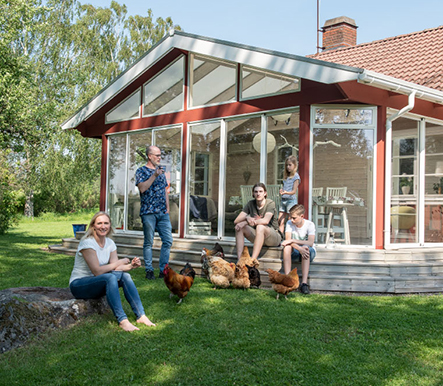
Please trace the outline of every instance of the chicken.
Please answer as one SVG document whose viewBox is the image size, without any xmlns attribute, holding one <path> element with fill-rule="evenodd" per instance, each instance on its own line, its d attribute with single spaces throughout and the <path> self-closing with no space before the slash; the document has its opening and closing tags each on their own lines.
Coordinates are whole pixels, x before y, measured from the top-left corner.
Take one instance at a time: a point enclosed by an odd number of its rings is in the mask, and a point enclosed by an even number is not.
<svg viewBox="0 0 443 386">
<path fill-rule="evenodd" d="M 248 265 L 246 265 L 246 266 L 248 270 L 249 279 L 251 288 L 259 288 L 261 284 L 260 274 L 259 270 L 255 267 L 252 267 Z"/>
<path fill-rule="evenodd" d="M 208 255 L 207 258 L 209 267 L 208 272 L 210 281 L 215 285 L 215 288 L 219 287 L 224 288 L 228 288 L 233 279 L 234 279 L 235 265 L 234 263 L 230 263 L 218 256 L 212 256 Z"/>
<path fill-rule="evenodd" d="M 186 263 L 183 269 L 179 272 L 180 274 L 180 275 L 192 277 L 194 279 L 195 279 L 195 275 L 196 273 L 194 269 L 192 267 L 190 263 Z"/>
<path fill-rule="evenodd" d="M 207 256 L 217 256 L 223 258 L 224 256 L 223 248 L 217 243 L 215 243 L 214 249 L 210 250 L 203 248 L 201 255 L 202 272 L 202 276 L 205 277 L 209 280 L 209 266 Z"/>
<path fill-rule="evenodd" d="M 175 272 L 170 268 L 167 263 L 163 271 L 164 275 L 164 281 L 166 285 L 170 291 L 170 299 L 173 295 L 177 295 L 179 298 L 177 305 L 181 303 L 184 297 L 186 297 L 189 291 L 193 284 L 194 280 L 193 276 L 187 276 L 179 274 Z"/>
<path fill-rule="evenodd" d="M 250 287 L 250 283 L 248 270 L 247 266 L 243 265 L 236 265 L 235 270 L 234 278 L 232 281 L 232 285 L 234 288 L 238 288 L 247 289 Z"/>
<path fill-rule="evenodd" d="M 257 268 L 259 267 L 259 263 L 257 259 L 256 258 L 252 259 L 249 253 L 248 247 L 246 246 L 245 245 L 242 253 L 240 257 L 238 258 L 237 265 L 248 265 Z"/>
<path fill-rule="evenodd" d="M 282 274 L 278 272 L 271 269 L 267 269 L 266 271 L 269 275 L 269 279 L 272 284 L 272 287 L 277 293 L 276 299 L 278 299 L 280 294 L 284 294 L 287 300 L 287 294 L 294 290 L 296 290 L 299 286 L 299 278 L 297 272 L 297 268 L 295 268 L 288 274 Z"/>
</svg>

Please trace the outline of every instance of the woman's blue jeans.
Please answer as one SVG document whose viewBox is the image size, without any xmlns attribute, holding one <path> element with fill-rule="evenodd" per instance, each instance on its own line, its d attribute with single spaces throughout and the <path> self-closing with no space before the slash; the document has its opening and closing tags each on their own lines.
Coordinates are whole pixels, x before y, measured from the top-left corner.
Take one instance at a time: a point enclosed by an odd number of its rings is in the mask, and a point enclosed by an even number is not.
<svg viewBox="0 0 443 386">
<path fill-rule="evenodd" d="M 77 299 L 96 299 L 106 295 L 107 301 L 116 318 L 119 323 L 127 318 L 122 306 L 119 290 L 119 286 L 123 288 L 124 295 L 131 307 L 137 319 L 145 314 L 138 292 L 130 274 L 122 271 L 111 271 L 111 272 L 95 276 L 80 278 L 71 282 L 70 289 L 73 295 Z"/>
<path fill-rule="evenodd" d="M 154 240 L 154 233 L 157 231 L 162 241 L 162 246 L 161 246 L 159 262 L 160 272 L 163 272 L 165 266 L 169 260 L 169 256 L 173 241 L 172 234 L 172 228 L 169 215 L 168 213 L 160 213 L 156 214 L 151 214 L 141 215 L 143 226 L 144 237 L 143 252 L 143 256 L 145 264 L 145 271 L 153 271 L 152 260 L 152 248 Z"/>
</svg>

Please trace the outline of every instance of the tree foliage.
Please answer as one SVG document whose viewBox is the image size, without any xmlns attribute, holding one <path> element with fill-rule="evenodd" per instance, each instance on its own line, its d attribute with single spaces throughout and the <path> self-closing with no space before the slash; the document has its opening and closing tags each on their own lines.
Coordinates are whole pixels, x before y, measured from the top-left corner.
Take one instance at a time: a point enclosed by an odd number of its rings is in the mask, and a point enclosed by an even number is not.
<svg viewBox="0 0 443 386">
<path fill-rule="evenodd" d="M 96 206 L 98 202 L 101 154 L 101 144 L 97 140 L 82 138 L 76 131 L 62 131 L 60 125 L 122 71 L 160 39 L 171 28 L 181 29 L 170 18 L 153 20 L 152 10 L 148 10 L 146 16 L 127 16 L 127 7 L 112 0 L 109 8 L 96 7 L 73 0 L 48 0 L 44 2 L 40 0 L 0 0 L 0 149 L 9 150 L 7 160 L 20 187 L 29 198 L 34 196 L 36 212 L 46 211 L 69 212 L 79 209 Z"/>
<path fill-rule="evenodd" d="M 17 212 L 16 209 L 18 205 L 18 193 L 16 187 L 15 175 L 11 171 L 7 162 L 6 152 L 2 152 L 0 155 L 0 234 L 4 234 L 11 225 L 16 222 L 16 216 Z"/>
</svg>

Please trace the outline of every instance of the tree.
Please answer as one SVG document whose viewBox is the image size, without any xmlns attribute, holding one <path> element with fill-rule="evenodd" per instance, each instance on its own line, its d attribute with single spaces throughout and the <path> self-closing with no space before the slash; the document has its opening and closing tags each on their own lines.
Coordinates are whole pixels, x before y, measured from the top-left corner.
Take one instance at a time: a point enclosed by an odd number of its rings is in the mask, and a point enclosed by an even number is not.
<svg viewBox="0 0 443 386">
<path fill-rule="evenodd" d="M 148 16 L 127 17 L 126 7 L 113 1 L 108 9 L 82 4 L 75 0 L 47 0 L 44 7 L 40 0 L 0 0 L 0 148 L 12 150 L 8 154 L 8 163 L 14 166 L 14 174 L 27 196 L 31 208 L 31 198 L 35 197 L 35 211 L 52 210 L 63 212 L 97 205 L 100 170 L 100 143 L 96 140 L 82 138 L 78 133 L 61 131 L 60 125 L 140 55 L 158 41 L 173 24 L 170 18 L 153 21 L 152 12 L 148 9 Z"/>
<path fill-rule="evenodd" d="M 4 234 L 9 227 L 16 222 L 18 201 L 18 193 L 17 193 L 14 174 L 10 172 L 7 162 L 6 152 L 0 152 L 0 234 Z"/>
</svg>

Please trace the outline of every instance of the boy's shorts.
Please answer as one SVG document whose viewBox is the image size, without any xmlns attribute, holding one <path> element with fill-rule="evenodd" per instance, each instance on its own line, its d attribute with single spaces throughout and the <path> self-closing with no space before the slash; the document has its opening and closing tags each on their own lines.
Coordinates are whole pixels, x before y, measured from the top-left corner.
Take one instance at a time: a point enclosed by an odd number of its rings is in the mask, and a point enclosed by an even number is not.
<svg viewBox="0 0 443 386">
<path fill-rule="evenodd" d="M 293 249 L 291 253 L 291 259 L 296 261 L 301 262 L 302 260 L 302 256 L 300 252 L 298 250 L 294 249 Z M 312 262 L 316 256 L 316 251 L 313 247 L 309 247 L 310 257 L 310 262 Z"/>
<path fill-rule="evenodd" d="M 281 201 L 279 207 L 279 212 L 289 213 L 289 211 L 293 206 L 297 204 L 297 200 L 295 199 L 281 199 Z"/>
<path fill-rule="evenodd" d="M 264 246 L 275 247 L 280 245 L 282 240 L 281 234 L 277 231 L 274 229 L 270 227 L 270 233 L 264 240 Z M 250 227 L 251 232 L 254 236 L 254 240 L 256 236 L 256 229 L 252 227 Z"/>
</svg>

